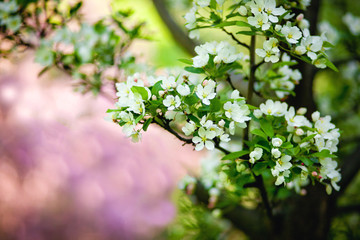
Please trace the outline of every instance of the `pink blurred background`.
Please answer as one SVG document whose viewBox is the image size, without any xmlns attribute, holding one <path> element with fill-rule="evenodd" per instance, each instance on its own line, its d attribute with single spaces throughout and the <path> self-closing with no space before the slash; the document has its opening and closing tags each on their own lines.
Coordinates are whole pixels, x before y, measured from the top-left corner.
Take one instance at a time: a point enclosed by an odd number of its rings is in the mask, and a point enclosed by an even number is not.
<svg viewBox="0 0 360 240">
<path fill-rule="evenodd" d="M 90 94 L 84 95 L 74 92 L 68 77 L 58 72 L 52 71 L 39 79 L 37 75 L 42 67 L 35 64 L 33 51 L 18 56 L 14 63 L 0 58 L 0 239 L 24 239 L 28 240 L 57 239 L 152 239 L 164 229 L 172 220 L 177 212 L 170 199 L 179 179 L 185 174 L 187 169 L 198 169 L 199 155 L 190 147 L 183 147 L 181 142 L 159 128 L 150 126 L 141 143 L 134 144 L 122 134 L 120 127 L 103 119 L 107 109 L 112 107 L 113 103 L 101 97 L 96 98 Z M 85 11 L 94 9 L 89 0 Z M 87 13 L 93 17 L 92 12 Z"/>
</svg>

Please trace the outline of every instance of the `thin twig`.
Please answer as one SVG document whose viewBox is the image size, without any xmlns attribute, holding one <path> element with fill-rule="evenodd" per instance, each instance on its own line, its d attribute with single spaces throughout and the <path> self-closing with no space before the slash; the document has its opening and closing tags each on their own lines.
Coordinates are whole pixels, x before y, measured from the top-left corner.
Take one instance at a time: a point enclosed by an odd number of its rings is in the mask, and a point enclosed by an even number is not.
<svg viewBox="0 0 360 240">
<path fill-rule="evenodd" d="M 227 81 L 233 90 L 237 90 L 236 89 L 231 80 L 230 75 L 227 75 L 226 81 Z"/>
<path fill-rule="evenodd" d="M 246 44 L 237 39 L 233 33 L 229 32 L 223 27 L 221 29 L 227 34 L 235 41 L 240 45 L 248 49 L 251 49 L 249 48 L 251 47 Z"/>
</svg>

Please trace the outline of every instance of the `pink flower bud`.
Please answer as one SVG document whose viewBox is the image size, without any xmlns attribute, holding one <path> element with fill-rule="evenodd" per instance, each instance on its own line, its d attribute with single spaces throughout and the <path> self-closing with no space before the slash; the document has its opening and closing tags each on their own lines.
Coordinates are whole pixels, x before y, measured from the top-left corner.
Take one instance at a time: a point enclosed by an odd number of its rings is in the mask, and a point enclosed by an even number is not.
<svg viewBox="0 0 360 240">
<path fill-rule="evenodd" d="M 298 15 L 296 19 L 298 21 L 300 21 L 304 19 L 304 13 L 303 15 L 302 13 Z"/>
<path fill-rule="evenodd" d="M 206 86 L 208 84 L 208 80 L 204 80 L 202 84 L 204 86 Z"/>
<path fill-rule="evenodd" d="M 190 183 L 186 188 L 186 194 L 188 195 L 192 195 L 194 192 L 195 188 L 195 184 L 194 183 Z"/>
<path fill-rule="evenodd" d="M 315 171 L 313 171 L 312 174 L 313 177 L 317 176 L 319 174 Z"/>
<path fill-rule="evenodd" d="M 213 209 L 214 208 L 218 198 L 217 196 L 211 196 L 209 199 L 208 207 L 209 209 Z"/>
</svg>

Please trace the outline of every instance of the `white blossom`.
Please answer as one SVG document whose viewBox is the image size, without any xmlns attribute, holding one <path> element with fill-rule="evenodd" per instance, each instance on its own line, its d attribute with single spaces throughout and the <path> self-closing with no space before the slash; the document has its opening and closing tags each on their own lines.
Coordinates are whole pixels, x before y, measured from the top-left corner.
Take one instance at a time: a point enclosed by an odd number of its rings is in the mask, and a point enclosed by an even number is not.
<svg viewBox="0 0 360 240">
<path fill-rule="evenodd" d="M 179 84 L 176 88 L 177 92 L 182 96 L 186 96 L 190 94 L 190 88 L 189 86 L 185 84 L 186 85 L 182 84 Z"/>
<path fill-rule="evenodd" d="M 240 6 L 238 10 L 238 12 L 239 12 L 241 16 L 247 16 L 248 12 L 247 8 L 244 6 Z"/>
<path fill-rule="evenodd" d="M 281 153 L 279 149 L 277 148 L 272 148 L 271 153 L 274 158 L 279 158 L 281 155 Z"/>
<path fill-rule="evenodd" d="M 264 13 L 258 13 L 254 16 L 248 17 L 248 23 L 251 25 L 257 27 L 255 28 L 260 28 L 264 31 L 269 29 L 270 28 L 270 24 L 268 20 L 268 15 Z"/>
<path fill-rule="evenodd" d="M 161 86 L 164 90 L 173 91 L 177 84 L 176 85 L 176 80 L 174 76 L 171 76 L 167 78 L 164 78 L 163 77 Z"/>
<path fill-rule="evenodd" d="M 216 95 L 215 90 L 216 83 L 212 80 L 209 80 L 206 86 L 204 88 L 200 83 L 196 88 L 196 95 L 201 99 L 203 104 L 208 105 L 210 105 L 210 100 L 215 98 Z"/>
<path fill-rule="evenodd" d="M 201 127 L 198 132 L 198 136 L 193 137 L 192 141 L 196 144 L 195 150 L 197 151 L 201 151 L 205 146 L 208 150 L 213 150 L 215 146 L 214 145 L 213 141 L 211 141 L 215 136 L 216 134 L 212 131 L 205 130 L 205 128 Z"/>
<path fill-rule="evenodd" d="M 196 128 L 196 124 L 192 121 L 188 121 L 190 122 L 187 122 L 183 128 L 182 129 L 182 130 L 186 136 L 188 136 L 192 134 L 195 130 Z"/>
<path fill-rule="evenodd" d="M 274 0 L 266 0 L 265 3 L 264 7 L 264 11 L 269 15 L 269 20 L 274 23 L 277 23 L 278 21 L 278 17 L 275 16 L 280 16 L 284 14 L 287 11 L 281 6 L 277 8 L 276 7 L 276 1 Z"/>
<path fill-rule="evenodd" d="M 321 37 L 317 36 L 310 36 L 306 38 L 304 38 L 302 39 L 300 45 L 295 48 L 295 53 L 302 55 L 306 53 L 308 57 L 312 60 L 315 60 L 317 57 L 317 52 L 321 51 L 323 43 Z"/>
<path fill-rule="evenodd" d="M 253 164 L 254 164 L 256 160 L 258 160 L 262 157 L 263 153 L 263 149 L 261 148 L 256 147 L 249 155 L 250 159 L 249 162 Z"/>
<path fill-rule="evenodd" d="M 256 54 L 264 59 L 265 62 L 270 62 L 275 63 L 279 61 L 279 54 L 280 56 L 279 50 L 277 46 L 278 40 L 274 38 L 270 38 L 269 40 L 264 42 L 263 45 L 263 49 L 256 49 Z"/>
<path fill-rule="evenodd" d="M 225 111 L 225 116 L 237 122 L 242 123 L 251 119 L 251 118 L 247 116 L 250 114 L 250 111 L 247 105 L 243 105 L 239 106 L 238 103 L 236 103 L 226 102 L 223 107 L 224 107 Z"/>
<path fill-rule="evenodd" d="M 283 141 L 279 138 L 272 138 L 272 145 L 275 147 L 280 147 L 282 145 Z"/>
<path fill-rule="evenodd" d="M 177 108 L 181 105 L 181 102 L 179 96 L 168 95 L 163 101 L 164 107 L 165 105 L 168 109 L 169 110 L 173 110 Z"/>
<path fill-rule="evenodd" d="M 282 27 L 281 32 L 285 37 L 288 42 L 294 44 L 298 43 L 298 41 L 302 36 L 302 34 L 299 28 L 295 26 L 291 27 L 287 26 L 283 26 L 285 27 Z"/>
</svg>

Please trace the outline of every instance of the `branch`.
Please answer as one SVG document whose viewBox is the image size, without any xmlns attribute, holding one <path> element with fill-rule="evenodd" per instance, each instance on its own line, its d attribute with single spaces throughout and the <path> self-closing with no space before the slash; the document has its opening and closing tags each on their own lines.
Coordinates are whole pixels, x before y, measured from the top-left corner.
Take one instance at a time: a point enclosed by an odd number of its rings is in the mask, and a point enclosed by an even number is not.
<svg viewBox="0 0 360 240">
<path fill-rule="evenodd" d="M 249 48 L 251 47 L 246 44 L 238 40 L 233 33 L 229 32 L 223 27 L 221 29 L 227 34 L 235 41 L 240 45 L 248 49 L 251 49 Z"/>
<path fill-rule="evenodd" d="M 188 37 L 188 36 L 179 26 L 174 20 L 168 11 L 165 2 L 162 0 L 152 0 L 155 7 L 159 15 L 169 30 L 174 40 L 185 50 L 191 55 L 196 55 L 194 49 L 197 44 L 198 46 L 198 44 Z"/>
<path fill-rule="evenodd" d="M 182 141 L 186 144 L 195 144 L 192 141 L 192 139 L 188 139 L 181 136 L 174 130 L 169 126 L 169 123 L 164 122 L 163 119 L 155 117 L 155 123 L 164 129 L 172 134 L 181 141 Z"/>
<path fill-rule="evenodd" d="M 269 239 L 271 238 L 269 233 L 271 232 L 269 223 L 266 218 L 261 211 L 255 210 L 247 209 L 239 205 L 237 205 L 230 209 L 223 209 L 223 218 L 228 219 L 233 225 L 235 227 L 239 229 L 245 233 L 251 239 L 257 240 L 264 239 Z M 194 194 L 199 202 L 204 204 L 207 206 L 208 204 L 209 196 L 208 192 L 200 182 L 197 182 L 195 192 Z"/>
<path fill-rule="evenodd" d="M 236 89 L 231 80 L 230 75 L 227 75 L 226 81 L 227 81 L 233 90 L 237 90 Z"/>
<path fill-rule="evenodd" d="M 257 186 L 256 186 L 259 190 L 265 207 L 267 215 L 271 222 L 272 222 L 273 218 L 272 208 L 271 208 L 267 193 L 266 189 L 265 188 L 263 179 L 261 175 L 257 176 L 254 176 L 256 181 Z"/>
</svg>

